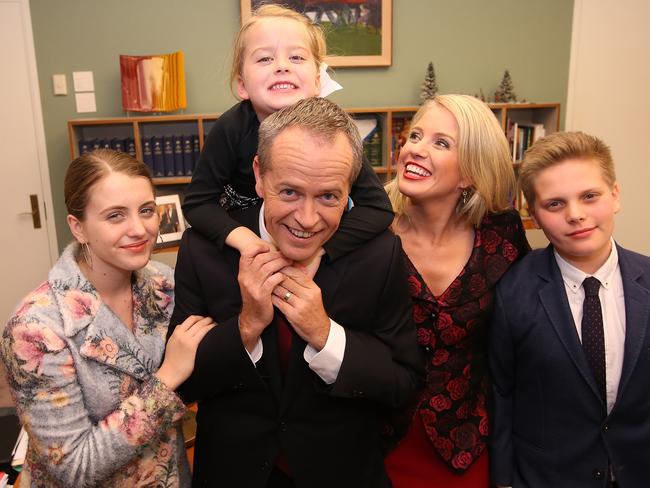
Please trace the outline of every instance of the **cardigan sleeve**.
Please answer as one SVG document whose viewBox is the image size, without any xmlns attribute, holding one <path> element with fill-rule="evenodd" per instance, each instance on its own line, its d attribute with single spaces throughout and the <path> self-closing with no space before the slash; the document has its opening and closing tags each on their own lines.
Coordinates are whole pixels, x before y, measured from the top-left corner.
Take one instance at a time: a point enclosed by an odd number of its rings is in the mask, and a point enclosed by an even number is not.
<svg viewBox="0 0 650 488">
<path fill-rule="evenodd" d="M 44 476 L 62 486 L 92 486 L 114 473 L 140 453 L 143 447 L 170 429 L 173 423 L 181 418 L 185 408 L 179 397 L 152 375 L 102 419 L 91 419 L 84 400 L 93 393 L 83 390 L 79 382 L 71 349 L 75 345 L 59 332 L 60 325 L 55 317 L 57 310 L 54 305 L 42 306 L 51 297 L 45 293 L 32 298 L 32 302 L 19 310 L 6 326 L 0 346 L 0 351 L 20 418 L 29 435 L 28 463 L 31 473 L 44 472 Z"/>
</svg>

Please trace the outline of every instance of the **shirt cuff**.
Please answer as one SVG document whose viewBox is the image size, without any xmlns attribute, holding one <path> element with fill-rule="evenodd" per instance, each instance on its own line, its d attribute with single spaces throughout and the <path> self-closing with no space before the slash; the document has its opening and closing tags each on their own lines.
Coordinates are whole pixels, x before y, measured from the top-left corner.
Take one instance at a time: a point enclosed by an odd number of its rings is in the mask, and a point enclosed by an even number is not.
<svg viewBox="0 0 650 488">
<path fill-rule="evenodd" d="M 303 357 L 313 371 L 327 384 L 333 384 L 337 379 L 344 355 L 346 343 L 345 329 L 330 318 L 330 331 L 325 346 L 319 351 L 308 344 L 304 351 Z"/>
<path fill-rule="evenodd" d="M 263 344 L 261 338 L 259 338 L 252 352 L 249 353 L 247 349 L 245 349 L 250 358 L 254 365 L 260 360 L 263 354 Z"/>
</svg>

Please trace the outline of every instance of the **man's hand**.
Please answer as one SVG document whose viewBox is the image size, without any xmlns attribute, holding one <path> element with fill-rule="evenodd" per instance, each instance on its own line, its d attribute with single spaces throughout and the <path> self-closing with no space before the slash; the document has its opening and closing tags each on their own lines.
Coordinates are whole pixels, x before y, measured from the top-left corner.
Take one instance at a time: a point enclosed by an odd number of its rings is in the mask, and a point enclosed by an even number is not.
<svg viewBox="0 0 650 488">
<path fill-rule="evenodd" d="M 252 352 L 263 330 L 271 323 L 274 313 L 271 298 L 273 290 L 286 278 L 280 271 L 291 263 L 277 251 L 269 251 L 268 246 L 260 245 L 242 254 L 240 261 L 238 280 L 241 292 L 242 302 L 242 309 L 239 319 L 240 333 L 244 344 L 249 353 Z"/>
<path fill-rule="evenodd" d="M 272 302 L 285 316 L 298 335 L 319 351 L 325 346 L 329 335 L 330 321 L 322 302 L 321 290 L 305 272 L 294 267 L 285 267 L 281 272 L 284 278 L 281 284 L 273 290 Z"/>
</svg>

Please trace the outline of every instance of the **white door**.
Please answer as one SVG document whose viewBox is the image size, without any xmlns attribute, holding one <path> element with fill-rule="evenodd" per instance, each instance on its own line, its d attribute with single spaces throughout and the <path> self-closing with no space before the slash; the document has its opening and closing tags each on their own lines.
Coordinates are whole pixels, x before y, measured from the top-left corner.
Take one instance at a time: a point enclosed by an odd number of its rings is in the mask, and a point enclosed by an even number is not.
<svg viewBox="0 0 650 488">
<path fill-rule="evenodd" d="M 650 256 L 650 231 L 648 225 L 648 184 L 650 180 L 650 146 L 647 141 L 650 128 L 650 4 L 647 0 L 575 0 L 574 6 L 571 63 L 569 77 L 566 118 L 566 130 L 581 130 L 601 138 L 610 146 L 616 167 L 616 175 L 621 187 L 622 207 L 616 218 L 614 237 L 620 245 Z"/>
<path fill-rule="evenodd" d="M 0 206 L 2 213 L 0 252 L 0 332 L 4 327 L 6 321 L 17 302 L 28 292 L 44 280 L 58 253 L 54 224 L 40 100 L 28 0 L 0 0 L 0 62 L 2 69 L 0 80 Z M 35 200 L 40 219 L 40 228 L 35 228 L 32 213 L 31 199 Z"/>
</svg>

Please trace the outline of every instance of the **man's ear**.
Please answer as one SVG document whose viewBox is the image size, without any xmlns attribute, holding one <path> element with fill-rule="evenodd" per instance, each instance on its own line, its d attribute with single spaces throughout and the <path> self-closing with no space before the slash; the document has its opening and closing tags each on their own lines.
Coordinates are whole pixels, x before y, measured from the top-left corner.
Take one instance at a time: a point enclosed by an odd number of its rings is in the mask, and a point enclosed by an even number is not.
<svg viewBox="0 0 650 488">
<path fill-rule="evenodd" d="M 240 99 L 244 100 L 248 100 L 250 97 L 242 79 L 240 75 L 237 78 L 237 83 L 236 92 Z"/>
<path fill-rule="evenodd" d="M 255 155 L 253 163 L 253 169 L 256 181 L 255 185 L 255 189 L 258 196 L 263 199 L 264 197 L 264 188 L 263 181 L 260 170 L 260 166 L 259 159 L 258 155 Z"/>
<path fill-rule="evenodd" d="M 81 221 L 73 215 L 68 214 L 66 219 L 71 232 L 76 240 L 82 244 L 87 242 L 83 229 Z"/>
</svg>

